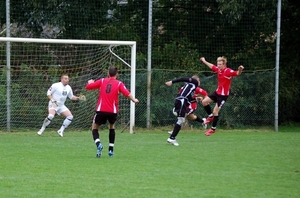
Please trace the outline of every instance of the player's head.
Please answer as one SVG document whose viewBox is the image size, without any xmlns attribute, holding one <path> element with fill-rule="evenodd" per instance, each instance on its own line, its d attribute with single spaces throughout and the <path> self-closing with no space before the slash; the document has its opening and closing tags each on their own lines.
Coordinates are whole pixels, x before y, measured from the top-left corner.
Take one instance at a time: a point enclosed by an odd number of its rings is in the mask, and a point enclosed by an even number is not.
<svg viewBox="0 0 300 198">
<path fill-rule="evenodd" d="M 222 70 L 223 69 L 226 67 L 227 63 L 227 58 L 223 56 L 222 57 L 218 57 L 217 60 L 217 67 Z"/>
<path fill-rule="evenodd" d="M 61 77 L 60 81 L 63 85 L 67 85 L 69 82 L 69 78 L 67 74 L 62 74 Z"/>
<path fill-rule="evenodd" d="M 200 84 L 200 79 L 197 75 L 193 75 L 192 78 L 196 79 L 198 82 L 198 87 Z"/>
<path fill-rule="evenodd" d="M 108 72 L 108 76 L 111 77 L 117 77 L 118 73 L 118 71 L 116 67 L 110 67 Z"/>
</svg>

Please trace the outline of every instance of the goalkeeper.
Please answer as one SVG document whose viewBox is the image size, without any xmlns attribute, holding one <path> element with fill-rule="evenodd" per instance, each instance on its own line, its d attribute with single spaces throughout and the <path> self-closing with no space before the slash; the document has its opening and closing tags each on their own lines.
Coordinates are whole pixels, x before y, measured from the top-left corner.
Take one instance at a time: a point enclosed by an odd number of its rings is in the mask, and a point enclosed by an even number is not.
<svg viewBox="0 0 300 198">
<path fill-rule="evenodd" d="M 64 74 L 61 77 L 60 82 L 55 83 L 51 85 L 47 92 L 47 97 L 49 98 L 48 111 L 48 116 L 45 118 L 41 128 L 37 133 L 38 135 L 42 135 L 45 129 L 51 122 L 55 115 L 56 114 L 64 116 L 65 118 L 60 128 L 57 132 L 59 136 L 63 137 L 64 130 L 69 126 L 72 121 L 73 117 L 73 116 L 70 110 L 64 104 L 67 98 L 67 97 L 72 100 L 85 100 L 85 96 L 83 94 L 82 96 L 78 97 L 74 95 L 71 87 L 68 83 L 69 83 L 69 79 L 68 75 Z"/>
</svg>

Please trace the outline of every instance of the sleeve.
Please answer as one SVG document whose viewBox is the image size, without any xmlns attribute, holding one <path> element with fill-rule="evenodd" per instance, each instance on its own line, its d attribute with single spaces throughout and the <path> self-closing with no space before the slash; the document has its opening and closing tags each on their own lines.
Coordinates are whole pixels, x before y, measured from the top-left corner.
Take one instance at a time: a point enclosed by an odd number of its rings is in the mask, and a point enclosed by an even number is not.
<svg viewBox="0 0 300 198">
<path fill-rule="evenodd" d="M 68 94 L 68 98 L 71 99 L 72 99 L 74 95 L 73 94 L 72 88 L 69 86 L 69 90 L 70 90 Z"/>
<path fill-rule="evenodd" d="M 218 67 L 215 65 L 213 65 L 211 69 L 213 70 L 211 71 L 218 72 Z"/>
<path fill-rule="evenodd" d="M 227 68 L 224 74 L 226 75 L 224 76 L 238 76 L 238 71 L 236 71 L 230 68 Z"/>
<path fill-rule="evenodd" d="M 87 89 L 85 90 L 90 90 L 99 89 L 97 88 L 101 87 L 102 84 L 104 79 L 102 79 L 104 78 L 100 79 L 94 82 L 95 83 L 87 84 L 85 88 Z"/>
<path fill-rule="evenodd" d="M 130 95 L 130 91 L 128 90 L 124 84 L 125 83 L 119 82 L 119 91 L 126 97 Z"/>
<path fill-rule="evenodd" d="M 192 78 L 183 77 L 185 78 L 180 78 L 173 80 L 172 79 L 172 83 L 183 82 L 191 82 L 190 78 L 191 79 Z"/>
<path fill-rule="evenodd" d="M 47 96 L 54 94 L 53 93 L 57 88 L 56 84 L 52 84 L 51 86 L 47 91 Z"/>
<path fill-rule="evenodd" d="M 199 94 L 200 94 L 205 97 L 208 95 L 207 91 L 205 91 L 205 90 L 200 88 L 199 90 Z"/>
<path fill-rule="evenodd" d="M 185 77 L 184 78 L 180 78 L 173 80 L 172 79 L 172 83 L 182 82 L 193 83 L 197 88 L 198 85 L 198 81 L 196 79 L 189 77 L 191 78 Z"/>
</svg>

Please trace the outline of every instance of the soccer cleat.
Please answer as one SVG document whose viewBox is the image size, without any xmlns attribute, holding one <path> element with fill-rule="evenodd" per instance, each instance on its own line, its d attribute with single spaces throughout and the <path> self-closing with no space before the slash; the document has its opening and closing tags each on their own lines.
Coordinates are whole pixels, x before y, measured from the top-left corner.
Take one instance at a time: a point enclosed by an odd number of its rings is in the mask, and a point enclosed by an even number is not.
<svg viewBox="0 0 300 198">
<path fill-rule="evenodd" d="M 179 146 L 179 144 L 176 140 L 175 138 L 174 140 L 169 138 L 168 137 L 167 142 L 174 145 L 175 146 Z"/>
<path fill-rule="evenodd" d="M 168 135 L 169 133 L 170 135 L 174 132 L 172 131 L 168 131 Z"/>
<path fill-rule="evenodd" d="M 213 132 L 214 134 L 216 130 L 210 129 L 204 134 L 207 136 L 209 136 L 213 134 Z"/>
<path fill-rule="evenodd" d="M 97 158 L 100 158 L 102 154 L 103 145 L 100 143 L 97 148 L 96 155 Z"/>
<path fill-rule="evenodd" d="M 63 137 L 63 131 L 59 130 L 57 132 L 60 137 Z"/>
<path fill-rule="evenodd" d="M 203 128 L 203 129 L 207 129 L 207 124 L 205 124 L 206 120 L 206 118 L 202 118 L 203 122 L 202 124 Z"/>
<path fill-rule="evenodd" d="M 41 129 L 36 133 L 41 136 L 44 130 Z"/>
<path fill-rule="evenodd" d="M 114 152 L 110 150 L 109 150 L 108 154 L 109 156 L 113 156 L 114 154 Z"/>
<path fill-rule="evenodd" d="M 214 117 L 213 116 L 211 117 L 206 118 L 206 119 L 203 123 L 203 124 L 207 124 L 213 121 Z"/>
</svg>

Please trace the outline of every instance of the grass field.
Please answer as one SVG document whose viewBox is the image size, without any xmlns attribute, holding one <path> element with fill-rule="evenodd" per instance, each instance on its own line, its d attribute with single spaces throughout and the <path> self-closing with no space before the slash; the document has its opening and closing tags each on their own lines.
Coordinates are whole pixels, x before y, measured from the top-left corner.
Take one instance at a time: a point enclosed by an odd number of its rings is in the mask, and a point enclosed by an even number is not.
<svg viewBox="0 0 300 198">
<path fill-rule="evenodd" d="M 65 137 L 61 138 L 53 131 L 46 130 L 42 136 L 37 136 L 36 131 L 18 132 L 0 132 L 0 198 L 13 197 L 88 197 L 131 197 L 160 197 L 164 198 L 171 197 L 203 197 L 207 198 L 214 197 L 222 198 L 233 197 L 241 198 L 276 197 L 300 197 L 300 127 L 286 127 L 277 132 L 265 130 L 218 130 L 216 134 L 209 137 L 203 136 L 203 131 L 192 132 L 191 130 L 181 131 L 177 138 L 180 145 L 176 147 L 165 142 L 168 137 L 167 130 L 143 131 L 138 131 L 134 134 L 116 132 L 115 154 L 112 158 L 107 155 L 108 131 L 101 132 L 101 138 L 104 145 L 103 155 L 100 159 L 95 157 L 96 150 L 90 131 L 76 132 L 66 131 Z"/>
</svg>

